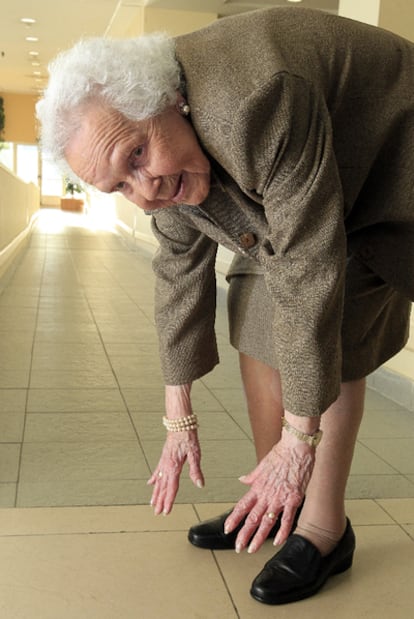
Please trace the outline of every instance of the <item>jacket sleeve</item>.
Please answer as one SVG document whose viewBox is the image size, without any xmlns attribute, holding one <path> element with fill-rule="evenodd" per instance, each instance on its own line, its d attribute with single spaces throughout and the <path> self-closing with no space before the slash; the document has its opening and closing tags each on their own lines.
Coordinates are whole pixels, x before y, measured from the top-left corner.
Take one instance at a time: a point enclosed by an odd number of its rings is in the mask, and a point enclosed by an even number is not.
<svg viewBox="0 0 414 619">
<path fill-rule="evenodd" d="M 262 199 L 268 224 L 267 234 L 260 250 L 260 259 L 265 271 L 265 281 L 275 303 L 274 341 L 281 375 L 285 408 L 295 414 L 306 416 L 320 416 L 338 396 L 341 376 L 341 330 L 346 262 L 346 238 L 344 221 L 342 189 L 333 148 L 330 117 L 323 98 L 303 78 L 282 74 L 273 77 L 270 82 L 256 91 L 239 109 L 239 125 L 234 124 L 233 143 L 241 168 L 240 182 L 253 186 Z M 239 134 L 237 126 L 245 127 Z"/>
<path fill-rule="evenodd" d="M 218 362 L 218 356 L 214 325 L 215 321 L 216 299 L 215 259 L 218 245 L 203 234 L 186 223 L 185 218 L 176 207 L 164 209 L 153 215 L 152 222 L 153 231 L 160 245 L 153 260 L 153 268 L 156 276 L 155 297 L 155 317 L 159 340 L 161 364 L 166 384 L 173 385 L 183 384 L 197 379 L 212 370 Z"/>
</svg>

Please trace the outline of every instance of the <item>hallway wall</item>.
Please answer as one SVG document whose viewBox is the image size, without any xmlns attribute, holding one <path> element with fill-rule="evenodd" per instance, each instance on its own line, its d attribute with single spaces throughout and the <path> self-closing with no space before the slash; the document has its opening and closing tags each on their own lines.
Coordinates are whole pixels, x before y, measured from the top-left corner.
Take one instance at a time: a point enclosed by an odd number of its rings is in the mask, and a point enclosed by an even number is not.
<svg viewBox="0 0 414 619">
<path fill-rule="evenodd" d="M 37 144 L 37 127 L 35 115 L 35 104 L 39 96 L 35 95 L 16 93 L 4 93 L 1 95 L 4 99 L 5 119 L 4 141 L 9 142 L 16 142 L 28 144 Z"/>
<path fill-rule="evenodd" d="M 40 206 L 40 197 L 38 188 L 33 183 L 25 183 L 0 164 L 0 275 L 4 272 L 21 244 L 29 233 L 32 221 Z"/>
</svg>

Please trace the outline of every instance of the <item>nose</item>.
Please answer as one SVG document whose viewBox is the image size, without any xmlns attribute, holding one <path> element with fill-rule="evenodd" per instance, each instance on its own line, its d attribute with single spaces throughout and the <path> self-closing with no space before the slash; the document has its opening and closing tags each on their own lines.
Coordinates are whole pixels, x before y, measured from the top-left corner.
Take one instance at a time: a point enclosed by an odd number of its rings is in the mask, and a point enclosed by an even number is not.
<svg viewBox="0 0 414 619">
<path fill-rule="evenodd" d="M 136 175 L 127 180 L 131 187 L 131 197 L 133 202 L 141 206 L 145 202 L 154 202 L 158 197 L 162 179 L 159 177 L 150 177 L 141 175 L 138 179 Z"/>
</svg>

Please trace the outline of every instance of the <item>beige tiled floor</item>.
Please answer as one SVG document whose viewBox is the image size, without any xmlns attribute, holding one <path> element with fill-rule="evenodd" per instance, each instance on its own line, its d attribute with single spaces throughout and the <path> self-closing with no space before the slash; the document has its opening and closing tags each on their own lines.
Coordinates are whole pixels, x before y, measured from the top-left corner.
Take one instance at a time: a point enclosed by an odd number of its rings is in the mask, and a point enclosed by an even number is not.
<svg viewBox="0 0 414 619">
<path fill-rule="evenodd" d="M 163 397 L 152 311 L 153 276 L 147 254 L 138 248 L 132 249 L 110 231 L 90 229 L 86 217 L 45 210 L 39 220 L 29 245 L 0 283 L 0 507 L 0 616 L 6 619 L 159 619 L 244 619 L 262 617 L 338 617 L 407 619 L 413 617 L 414 531 L 414 414 L 371 391 L 367 394 L 366 410 L 348 486 L 348 509 L 359 543 L 352 571 L 332 579 L 319 596 L 294 605 L 274 608 L 260 605 L 248 596 L 250 582 L 274 550 L 269 542 L 257 555 L 201 551 L 186 542 L 186 531 L 194 521 L 219 513 L 242 494 L 237 477 L 254 466 L 254 452 L 237 370 L 237 357 L 228 345 L 223 291 L 219 293 L 218 332 L 222 365 L 194 386 L 194 405 L 201 418 L 201 436 L 206 489 L 196 490 L 184 475 L 175 511 L 168 517 L 154 517 L 147 504 L 151 493 L 145 482 L 158 457 L 164 436 L 160 421 L 163 411 Z"/>
</svg>

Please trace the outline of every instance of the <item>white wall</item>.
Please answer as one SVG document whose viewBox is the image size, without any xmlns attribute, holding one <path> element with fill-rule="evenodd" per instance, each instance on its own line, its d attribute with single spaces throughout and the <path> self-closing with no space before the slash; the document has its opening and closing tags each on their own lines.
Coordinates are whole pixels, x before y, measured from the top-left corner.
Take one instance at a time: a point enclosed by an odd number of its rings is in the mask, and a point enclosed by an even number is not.
<svg viewBox="0 0 414 619">
<path fill-rule="evenodd" d="M 0 273 L 2 273 L 7 267 L 22 243 L 26 238 L 30 230 L 33 219 L 40 206 L 40 201 L 39 190 L 34 184 L 24 182 L 9 170 L 0 164 Z"/>
<path fill-rule="evenodd" d="M 338 11 L 339 15 L 353 19 L 373 25 L 378 25 L 381 0 L 339 0 L 339 9 Z"/>
</svg>

